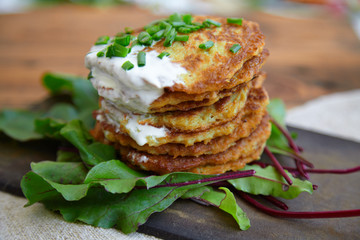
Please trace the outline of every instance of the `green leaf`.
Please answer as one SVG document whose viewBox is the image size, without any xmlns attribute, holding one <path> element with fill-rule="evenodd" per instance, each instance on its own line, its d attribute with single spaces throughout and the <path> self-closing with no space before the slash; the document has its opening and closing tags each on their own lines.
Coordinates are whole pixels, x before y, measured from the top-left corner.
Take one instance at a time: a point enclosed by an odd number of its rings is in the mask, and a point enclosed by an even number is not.
<svg viewBox="0 0 360 240">
<path fill-rule="evenodd" d="M 80 116 L 79 115 L 77 111 L 74 107 L 73 105 L 66 103 L 56 103 L 45 115 L 45 117 L 64 121 L 65 122 L 72 121 L 70 120 L 76 119 Z"/>
<path fill-rule="evenodd" d="M 54 73 L 46 73 L 43 78 L 43 85 L 53 94 L 59 94 L 68 93 L 72 95 L 72 100 L 75 106 L 78 113 L 78 118 L 83 121 L 87 129 L 91 129 L 94 125 L 95 121 L 92 117 L 92 112 L 98 108 L 98 96 L 97 92 L 93 87 L 90 81 L 84 78 L 64 74 Z"/>
<path fill-rule="evenodd" d="M 283 127 L 286 129 L 285 122 L 285 118 L 286 112 L 285 105 L 281 99 L 272 99 L 267 107 L 267 109 L 271 117 L 278 123 Z M 288 142 L 287 140 L 280 130 L 272 123 L 271 126 L 271 134 L 266 144 L 269 147 L 271 147 L 286 151 L 286 152 L 290 152 L 292 151 L 290 147 L 288 146 Z"/>
<path fill-rule="evenodd" d="M 26 174 L 22 180 L 21 184 L 24 194 L 29 201 L 28 206 L 38 201 L 42 202 L 47 207 L 53 210 L 59 210 L 67 221 L 74 221 L 79 220 L 92 225 L 107 228 L 117 225 L 124 233 L 135 232 L 139 225 L 143 224 L 152 213 L 162 211 L 169 207 L 174 201 L 191 189 L 198 188 L 205 184 L 197 184 L 179 187 L 166 187 L 146 189 L 134 189 L 125 193 L 112 193 L 104 189 L 98 187 L 98 183 L 104 183 L 110 180 L 117 180 L 118 184 L 122 180 L 124 184 L 131 179 L 138 179 L 138 181 L 146 181 L 147 177 L 139 178 L 134 178 L 134 176 L 142 176 L 138 173 L 134 172 L 117 160 L 101 163 L 92 169 L 93 172 L 88 174 L 87 183 L 82 183 L 85 177 L 86 169 L 82 163 L 74 163 L 44 162 L 32 164 L 33 171 Z M 176 174 L 169 174 L 166 178 L 163 183 L 180 180 L 185 177 L 176 178 Z M 115 164 L 118 164 L 118 169 L 114 168 Z M 104 169 L 99 169 L 102 163 Z M 89 182 L 90 176 L 92 176 L 92 182 Z M 120 177 L 125 177 L 125 179 L 116 179 Z M 189 174 L 189 176 L 194 176 L 197 174 Z M 104 179 L 104 177 L 112 178 L 114 179 Z M 117 188 L 122 188 L 120 183 Z M 102 175 L 102 179 L 96 178 Z M 113 169 L 113 172 L 107 170 Z M 177 173 L 181 175 L 186 173 Z M 207 176 L 197 175 L 201 177 Z"/>
<path fill-rule="evenodd" d="M 42 113 L 28 111 L 22 110 L 2 110 L 0 113 L 0 130 L 10 137 L 19 141 L 26 141 L 30 140 L 39 139 L 43 136 L 35 131 L 34 122 L 36 118 L 40 117 Z"/>
<path fill-rule="evenodd" d="M 186 193 L 183 197 L 190 198 L 189 193 L 195 196 L 198 194 L 195 198 L 200 199 L 208 203 L 213 206 L 217 207 L 225 212 L 230 214 L 235 220 L 238 224 L 241 230 L 247 230 L 250 226 L 250 221 L 246 215 L 238 205 L 234 196 L 232 192 L 228 189 L 224 187 L 218 188 L 224 192 L 217 191 L 210 187 L 204 186 L 205 187 L 195 189 Z"/>
<path fill-rule="evenodd" d="M 61 129 L 60 134 L 77 148 L 79 149 L 81 158 L 87 165 L 92 166 L 105 161 L 115 158 L 115 150 L 112 146 L 99 143 L 94 141 L 92 137 L 79 120 L 72 120 Z"/>
<path fill-rule="evenodd" d="M 276 120 L 277 122 L 283 126 L 285 126 L 285 122 L 286 110 L 284 102 L 280 99 L 271 99 L 271 100 L 268 106 L 267 105 L 267 110 L 272 118 Z"/>
<path fill-rule="evenodd" d="M 66 125 L 63 121 L 50 118 L 44 118 L 40 119 L 36 119 L 34 123 L 35 131 L 40 134 L 44 137 L 47 137 L 61 140 L 63 138 L 60 134 L 60 130 Z"/>
<path fill-rule="evenodd" d="M 80 157 L 78 152 L 69 151 L 63 150 L 58 150 L 57 152 L 57 156 L 56 161 L 59 162 L 80 162 L 82 161 Z"/>
<path fill-rule="evenodd" d="M 256 171 L 255 175 L 251 177 L 246 178 L 242 178 L 228 181 L 237 189 L 242 191 L 256 195 L 262 194 L 263 195 L 270 195 L 276 197 L 281 197 L 287 199 L 291 199 L 295 198 L 302 192 L 307 192 L 312 194 L 313 190 L 313 187 L 310 181 L 305 180 L 301 180 L 292 176 L 289 172 L 285 170 L 285 171 L 293 182 L 293 185 L 288 185 L 285 179 L 278 172 L 274 167 L 270 166 L 263 168 L 259 166 L 255 165 L 246 166 L 241 170 L 248 170 L 252 169 Z"/>
</svg>

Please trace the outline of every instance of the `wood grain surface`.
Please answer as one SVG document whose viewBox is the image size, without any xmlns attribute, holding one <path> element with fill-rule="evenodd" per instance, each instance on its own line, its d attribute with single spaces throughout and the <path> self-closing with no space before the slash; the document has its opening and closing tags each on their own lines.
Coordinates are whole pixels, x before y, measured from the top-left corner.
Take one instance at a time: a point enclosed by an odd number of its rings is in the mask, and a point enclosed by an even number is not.
<svg viewBox="0 0 360 240">
<path fill-rule="evenodd" d="M 83 76 L 87 75 L 88 71 L 84 66 L 84 56 L 98 36 L 115 34 L 127 26 L 138 28 L 159 17 L 133 6 L 127 5 L 111 8 L 98 8 L 83 6 L 63 5 L 55 7 L 39 9 L 24 13 L 16 14 L 0 15 L 0 108 L 9 107 L 23 108 L 32 103 L 39 102 L 45 98 L 47 94 L 40 84 L 40 78 L 45 71 L 53 71 L 70 73 Z M 259 22 L 263 31 L 267 37 L 267 46 L 270 50 L 271 55 L 264 68 L 268 74 L 268 78 L 265 84 L 271 97 L 279 97 L 285 100 L 287 107 L 298 105 L 318 96 L 334 92 L 344 91 L 360 87 L 360 41 L 356 37 L 346 19 L 326 15 L 307 19 L 289 19 L 256 12 L 247 14 L 243 17 Z"/>
</svg>

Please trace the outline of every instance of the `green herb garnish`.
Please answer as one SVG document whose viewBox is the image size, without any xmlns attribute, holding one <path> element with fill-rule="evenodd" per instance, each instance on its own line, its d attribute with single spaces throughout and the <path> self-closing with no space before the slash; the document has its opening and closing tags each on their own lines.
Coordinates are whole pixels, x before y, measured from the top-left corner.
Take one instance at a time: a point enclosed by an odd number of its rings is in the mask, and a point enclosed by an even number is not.
<svg viewBox="0 0 360 240">
<path fill-rule="evenodd" d="M 221 25 L 222 24 L 218 22 L 211 19 L 207 19 L 202 23 L 204 24 L 205 23 L 207 25 L 213 25 L 217 27 L 220 27 Z"/>
<path fill-rule="evenodd" d="M 110 37 L 108 36 L 100 36 L 95 43 L 95 45 L 100 45 L 107 44 L 110 39 Z"/>
<path fill-rule="evenodd" d="M 115 37 L 115 38 L 114 42 L 123 46 L 128 46 L 130 44 L 131 36 L 129 35 L 125 35 L 120 37 Z"/>
<path fill-rule="evenodd" d="M 227 18 L 227 23 L 240 25 L 241 27 L 243 20 L 243 18 Z"/>
<path fill-rule="evenodd" d="M 189 35 L 176 35 L 175 40 L 176 41 L 188 41 L 189 39 Z"/>
<path fill-rule="evenodd" d="M 133 68 L 135 66 L 129 61 L 127 61 L 123 63 L 122 68 L 126 71 L 127 71 Z"/>
<path fill-rule="evenodd" d="M 230 49 L 231 52 L 233 53 L 237 53 L 241 48 L 240 44 L 234 44 Z"/>
<path fill-rule="evenodd" d="M 145 66 L 146 62 L 146 53 L 141 51 L 140 51 L 137 56 L 137 63 L 139 67 L 141 67 Z"/>
<path fill-rule="evenodd" d="M 171 54 L 167 52 L 163 52 L 157 56 L 159 57 L 157 58 L 163 59 L 163 57 L 165 57 L 166 55 L 166 57 L 170 55 Z"/>
<path fill-rule="evenodd" d="M 97 53 L 97 57 L 102 57 L 106 54 L 102 51 L 100 51 Z"/>
<path fill-rule="evenodd" d="M 213 47 L 214 43 L 213 41 L 208 41 L 199 45 L 199 48 L 206 50 L 212 47 Z"/>
</svg>

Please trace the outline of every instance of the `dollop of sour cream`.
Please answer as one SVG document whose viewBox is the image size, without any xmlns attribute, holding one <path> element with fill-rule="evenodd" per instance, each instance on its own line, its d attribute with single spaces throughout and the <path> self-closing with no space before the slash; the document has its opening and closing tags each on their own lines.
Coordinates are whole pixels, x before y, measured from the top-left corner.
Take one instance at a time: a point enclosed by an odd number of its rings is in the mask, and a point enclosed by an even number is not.
<svg viewBox="0 0 360 240">
<path fill-rule="evenodd" d="M 145 113 L 148 111 L 150 104 L 162 95 L 165 87 L 171 87 L 176 83 L 183 84 L 181 75 L 187 73 L 187 70 L 177 63 L 172 62 L 168 56 L 161 59 L 157 57 L 160 53 L 154 50 L 146 52 L 146 65 L 142 67 L 137 67 L 137 54 L 144 49 L 144 46 L 137 45 L 132 48 L 130 53 L 125 58 L 121 57 L 98 57 L 97 53 L 106 49 L 107 45 L 95 45 L 85 57 L 85 66 L 90 69 L 93 77 L 91 81 L 93 85 L 98 91 L 99 95 L 111 101 L 118 106 L 124 107 L 136 113 Z M 135 66 L 130 70 L 126 71 L 121 67 L 125 61 L 129 61 Z"/>
<path fill-rule="evenodd" d="M 176 83 L 183 84 L 181 76 L 188 71 L 179 64 L 172 62 L 170 57 L 158 58 L 159 53 L 154 50 L 146 52 L 146 65 L 142 67 L 137 66 L 137 53 L 144 50 L 144 46 L 134 46 L 126 57 L 114 57 L 110 58 L 96 56 L 99 51 L 106 51 L 107 45 L 94 45 L 85 58 L 85 64 L 92 74 L 91 82 L 102 98 L 106 99 L 102 103 L 102 108 L 105 118 L 100 118 L 96 120 L 105 121 L 117 127 L 117 132 L 120 131 L 120 124 L 126 120 L 125 128 L 127 129 L 129 135 L 136 141 L 138 145 L 143 146 L 151 140 L 156 142 L 157 138 L 165 137 L 168 131 L 165 127 L 159 128 L 144 124 L 140 124 L 141 119 L 144 119 L 151 103 L 161 96 L 164 92 L 164 88 L 173 86 Z M 125 61 L 130 61 L 135 67 L 127 71 L 121 67 Z"/>
</svg>

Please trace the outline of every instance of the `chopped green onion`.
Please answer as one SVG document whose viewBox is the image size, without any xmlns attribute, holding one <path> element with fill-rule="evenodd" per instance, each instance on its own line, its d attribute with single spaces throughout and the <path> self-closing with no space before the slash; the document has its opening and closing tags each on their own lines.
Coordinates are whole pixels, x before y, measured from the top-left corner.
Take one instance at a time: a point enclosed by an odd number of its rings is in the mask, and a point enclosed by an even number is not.
<svg viewBox="0 0 360 240">
<path fill-rule="evenodd" d="M 168 23 L 164 21 L 161 21 L 159 24 L 159 25 L 161 29 L 166 29 L 169 25 L 171 28 L 171 24 Z"/>
<path fill-rule="evenodd" d="M 127 71 L 133 68 L 134 66 L 130 61 L 126 61 L 125 63 L 124 61 L 124 65 L 123 63 L 122 68 L 126 71 Z"/>
<path fill-rule="evenodd" d="M 189 35 L 176 35 L 175 40 L 176 41 L 188 41 L 189 39 Z"/>
<path fill-rule="evenodd" d="M 164 36 L 168 35 L 171 30 L 173 29 L 172 25 L 168 25 L 168 27 L 167 25 L 164 32 Z"/>
<path fill-rule="evenodd" d="M 187 27 L 180 27 L 176 30 L 180 33 L 191 33 L 192 31 L 192 29 Z"/>
<path fill-rule="evenodd" d="M 152 22 L 144 27 L 144 31 L 145 30 L 151 27 L 160 23 L 160 21 L 163 21 L 161 20 L 156 20 Z"/>
<path fill-rule="evenodd" d="M 230 49 L 231 52 L 233 53 L 237 53 L 241 48 L 240 44 L 234 44 Z"/>
<path fill-rule="evenodd" d="M 87 78 L 89 81 L 92 77 L 93 79 L 92 71 L 90 71 L 87 77 Z"/>
<path fill-rule="evenodd" d="M 193 15 L 187 14 L 186 14 L 182 16 L 183 21 L 187 24 L 191 24 L 193 19 L 192 16 Z"/>
<path fill-rule="evenodd" d="M 181 22 L 182 20 L 179 14 L 177 13 L 173 13 L 175 14 L 170 15 L 168 19 L 169 19 L 170 22 Z"/>
<path fill-rule="evenodd" d="M 125 29 L 124 29 L 126 34 L 130 34 L 134 32 L 134 29 L 130 27 L 125 27 Z"/>
<path fill-rule="evenodd" d="M 159 40 L 164 36 L 165 30 L 166 29 L 163 29 L 161 30 L 156 33 L 152 35 L 152 37 L 155 41 Z"/>
<path fill-rule="evenodd" d="M 227 18 L 227 23 L 240 25 L 241 27 L 243 20 L 243 18 Z"/>
<path fill-rule="evenodd" d="M 204 24 L 205 23 L 211 25 L 215 25 L 213 26 L 220 27 L 221 25 L 222 24 L 218 22 L 211 19 L 207 19 L 202 23 Z"/>
<path fill-rule="evenodd" d="M 140 51 L 137 56 L 137 63 L 139 67 L 141 67 L 145 66 L 146 62 L 146 53 L 141 51 Z"/>
<path fill-rule="evenodd" d="M 177 33 L 176 32 L 175 28 L 172 28 L 169 33 L 165 36 L 165 40 L 163 44 L 166 47 L 168 47 L 172 45 L 172 44 L 175 39 Z"/>
<path fill-rule="evenodd" d="M 207 50 L 205 49 L 207 49 L 211 48 L 214 44 L 214 42 L 212 41 L 208 41 L 199 45 L 199 48 Z"/>
<path fill-rule="evenodd" d="M 103 51 L 99 51 L 97 54 L 97 57 L 103 57 L 105 53 Z"/>
<path fill-rule="evenodd" d="M 113 54 L 113 56 L 121 57 L 125 57 L 127 56 L 129 52 L 129 48 L 126 48 L 126 47 L 116 43 L 114 43 L 112 48 Z"/>
<path fill-rule="evenodd" d="M 119 37 L 115 37 L 115 41 L 114 42 L 123 46 L 128 46 L 130 43 L 130 39 L 131 39 L 130 35 L 126 35 Z"/>
<path fill-rule="evenodd" d="M 157 56 L 158 58 L 163 59 L 164 56 L 166 56 L 166 57 L 170 55 L 171 54 L 167 52 L 163 52 Z"/>
<path fill-rule="evenodd" d="M 151 45 L 152 43 L 152 39 L 149 33 L 147 32 L 141 32 L 138 36 L 138 40 L 141 44 L 146 45 Z"/>
<path fill-rule="evenodd" d="M 95 43 L 95 45 L 100 45 L 107 44 L 110 39 L 110 37 L 108 36 L 100 36 Z"/>
<path fill-rule="evenodd" d="M 146 29 L 146 30 L 150 35 L 154 35 L 153 34 L 158 32 L 159 30 L 160 32 L 160 26 L 159 25 L 155 25 L 151 27 Z"/>
<path fill-rule="evenodd" d="M 114 56 L 113 49 L 113 45 L 109 45 L 107 48 L 106 54 L 107 55 L 105 56 L 110 58 Z"/>
<path fill-rule="evenodd" d="M 184 22 L 172 22 L 172 24 L 171 22 L 172 26 L 177 27 L 181 27 L 186 25 L 186 23 Z"/>
</svg>

